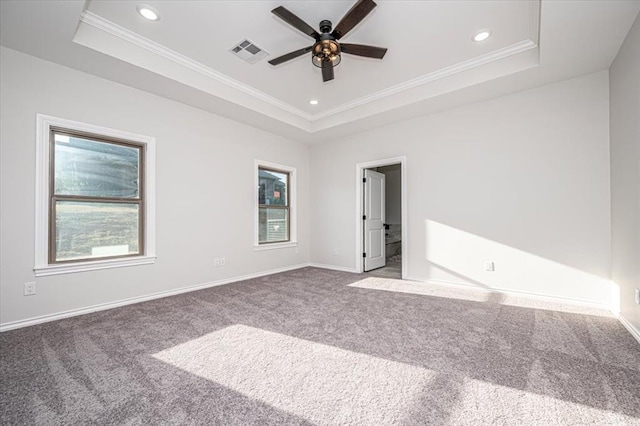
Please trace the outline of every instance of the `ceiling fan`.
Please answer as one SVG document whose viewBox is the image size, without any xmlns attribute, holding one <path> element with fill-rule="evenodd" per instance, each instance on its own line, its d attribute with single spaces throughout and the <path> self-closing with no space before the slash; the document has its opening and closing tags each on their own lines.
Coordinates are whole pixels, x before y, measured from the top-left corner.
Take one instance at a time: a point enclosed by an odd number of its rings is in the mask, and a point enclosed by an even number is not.
<svg viewBox="0 0 640 426">
<path fill-rule="evenodd" d="M 269 61 L 270 64 L 275 66 L 310 52 L 312 52 L 312 63 L 322 69 L 323 82 L 335 79 L 333 67 L 337 66 L 341 60 L 341 53 L 345 53 L 360 56 L 379 59 L 383 58 L 387 50 L 386 48 L 357 44 L 339 43 L 338 41 L 364 19 L 377 5 L 373 0 L 358 0 L 340 21 L 332 32 L 332 23 L 328 20 L 322 20 L 319 24 L 319 33 L 297 16 L 281 5 L 271 12 L 290 25 L 316 40 L 315 44 L 286 54 Z"/>
</svg>

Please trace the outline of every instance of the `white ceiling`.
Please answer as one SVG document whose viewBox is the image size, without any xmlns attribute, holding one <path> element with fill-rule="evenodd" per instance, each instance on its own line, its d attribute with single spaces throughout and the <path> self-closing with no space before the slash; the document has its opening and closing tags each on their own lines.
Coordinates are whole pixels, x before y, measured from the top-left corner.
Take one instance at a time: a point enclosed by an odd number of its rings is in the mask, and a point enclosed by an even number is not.
<svg viewBox="0 0 640 426">
<path fill-rule="evenodd" d="M 330 19 L 335 25 L 355 1 L 94 1 L 5 1 L 1 2 L 0 43 L 4 46 L 205 109 L 298 140 L 313 142 L 438 110 L 608 68 L 640 8 L 640 1 L 438 1 L 377 1 L 378 7 L 344 38 L 344 42 L 377 45 L 390 49 L 382 61 L 344 54 L 333 81 L 323 83 L 319 69 L 313 66 L 307 55 L 273 68 L 267 60 L 312 44 L 314 40 L 292 28 L 269 12 L 281 4 L 317 29 L 320 19 Z M 229 49 L 246 37 L 271 54 L 253 65 L 230 54 Z M 155 22 L 145 21 L 135 10 L 140 2 L 158 9 L 162 18 Z M 493 35 L 483 43 L 472 42 L 472 35 L 488 27 Z M 319 99 L 319 105 L 309 106 L 309 99 Z"/>
</svg>

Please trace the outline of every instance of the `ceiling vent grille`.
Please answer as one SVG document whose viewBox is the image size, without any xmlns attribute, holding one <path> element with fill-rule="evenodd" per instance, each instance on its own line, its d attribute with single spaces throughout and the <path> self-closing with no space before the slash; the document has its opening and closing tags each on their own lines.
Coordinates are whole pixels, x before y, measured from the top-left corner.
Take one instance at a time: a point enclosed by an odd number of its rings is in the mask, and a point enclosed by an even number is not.
<svg viewBox="0 0 640 426">
<path fill-rule="evenodd" d="M 236 56 L 252 64 L 257 62 L 270 54 L 265 50 L 259 47 L 249 39 L 244 39 L 229 50 Z"/>
</svg>

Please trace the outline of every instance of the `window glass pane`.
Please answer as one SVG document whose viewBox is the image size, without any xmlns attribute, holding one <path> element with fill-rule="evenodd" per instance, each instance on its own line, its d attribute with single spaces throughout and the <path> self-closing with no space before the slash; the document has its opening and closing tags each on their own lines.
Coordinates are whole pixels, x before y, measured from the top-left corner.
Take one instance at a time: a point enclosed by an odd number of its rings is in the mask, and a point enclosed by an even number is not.
<svg viewBox="0 0 640 426">
<path fill-rule="evenodd" d="M 56 232 L 56 261 L 125 255 L 139 253 L 139 206 L 134 204 L 56 201 L 55 210 Z"/>
<path fill-rule="evenodd" d="M 288 216 L 288 209 L 276 208 L 265 208 L 261 207 L 259 210 L 259 243 L 265 243 L 289 241 Z"/>
<path fill-rule="evenodd" d="M 139 197 L 139 179 L 140 149 L 111 143 L 100 142 L 62 134 L 54 134 L 55 150 L 55 194 L 102 197 L 135 198 Z"/>
<path fill-rule="evenodd" d="M 271 205 L 288 206 L 288 192 L 287 183 L 288 173 L 284 173 L 272 171 L 271 170 L 259 169 L 259 196 L 258 202 L 262 205 Z"/>
</svg>

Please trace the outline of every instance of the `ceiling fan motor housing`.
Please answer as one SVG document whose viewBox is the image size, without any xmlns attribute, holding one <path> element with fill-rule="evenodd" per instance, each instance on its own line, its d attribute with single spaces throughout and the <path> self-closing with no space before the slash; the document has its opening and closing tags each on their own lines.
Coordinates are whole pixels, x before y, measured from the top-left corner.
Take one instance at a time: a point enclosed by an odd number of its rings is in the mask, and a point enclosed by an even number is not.
<svg viewBox="0 0 640 426">
<path fill-rule="evenodd" d="M 323 35 L 326 33 L 330 33 L 332 29 L 332 25 L 331 21 L 327 20 L 323 20 L 319 23 L 319 27 L 320 31 Z"/>
</svg>

